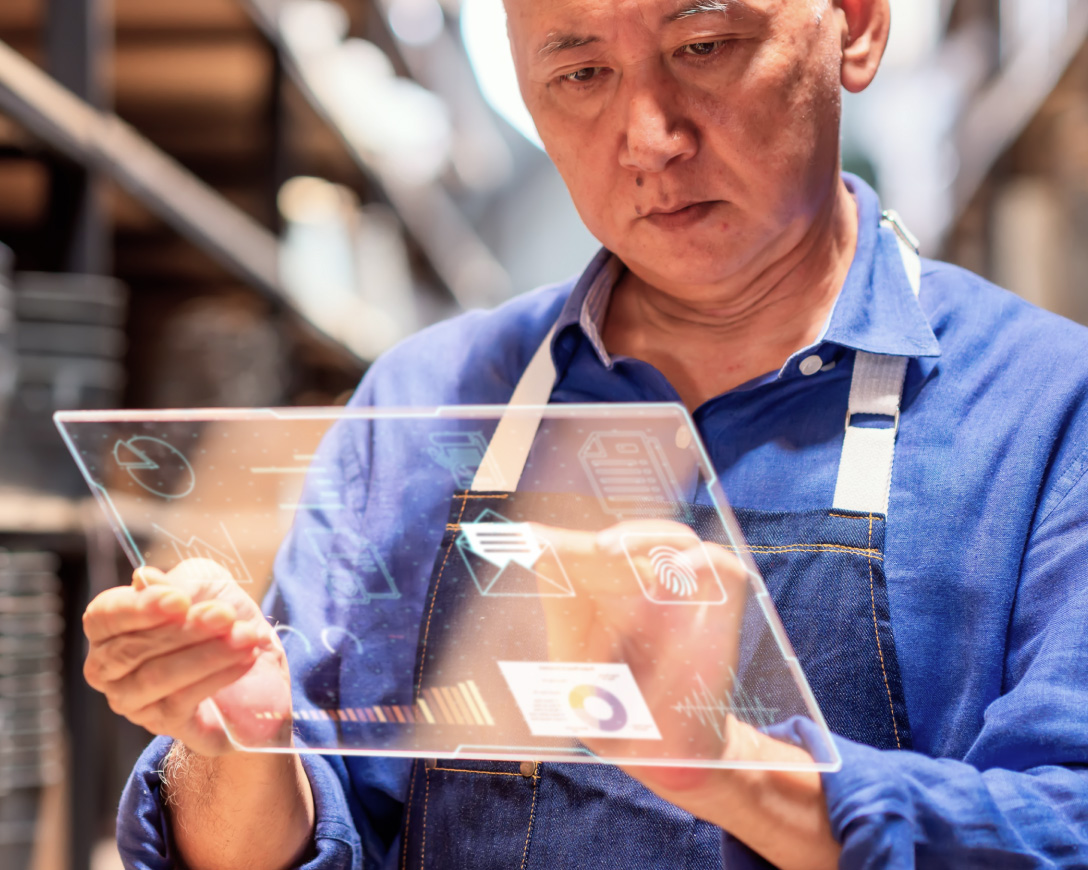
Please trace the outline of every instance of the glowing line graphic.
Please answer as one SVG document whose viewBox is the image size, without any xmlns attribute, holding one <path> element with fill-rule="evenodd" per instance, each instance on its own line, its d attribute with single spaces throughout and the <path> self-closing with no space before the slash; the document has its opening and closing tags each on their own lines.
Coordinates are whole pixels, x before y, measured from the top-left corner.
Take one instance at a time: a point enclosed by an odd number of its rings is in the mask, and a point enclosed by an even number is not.
<svg viewBox="0 0 1088 870">
<path fill-rule="evenodd" d="M 197 558 L 210 559 L 219 563 L 229 570 L 237 581 L 243 583 L 252 583 L 253 579 L 224 523 L 219 524 L 224 539 L 230 547 L 230 552 L 214 546 L 198 536 L 191 536 L 186 540 L 171 533 L 156 523 L 151 526 L 169 540 L 180 561 Z"/>
<path fill-rule="evenodd" d="M 302 467 L 251 467 L 249 471 L 253 474 L 306 474 L 313 470 L 316 474 L 323 469 L 318 469 L 308 466 Z"/>
<path fill-rule="evenodd" d="M 299 630 L 289 625 L 282 624 L 274 627 L 275 634 L 282 636 L 282 632 L 288 632 L 301 638 L 306 647 L 308 653 L 313 653 L 313 647 L 309 639 Z"/>
<path fill-rule="evenodd" d="M 335 654 L 337 653 L 337 649 L 332 646 L 329 640 L 329 633 L 333 631 L 337 631 L 349 638 L 354 642 L 356 653 L 361 654 L 363 651 L 363 644 L 359 637 L 345 628 L 338 626 L 327 626 L 321 632 L 321 637 L 322 643 L 329 652 Z"/>
</svg>

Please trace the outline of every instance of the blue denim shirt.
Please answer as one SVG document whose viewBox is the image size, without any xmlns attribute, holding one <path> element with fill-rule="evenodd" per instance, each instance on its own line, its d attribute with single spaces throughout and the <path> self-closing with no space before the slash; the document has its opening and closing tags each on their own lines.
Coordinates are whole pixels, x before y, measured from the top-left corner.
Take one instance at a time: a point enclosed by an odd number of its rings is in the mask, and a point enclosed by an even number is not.
<svg viewBox="0 0 1088 870">
<path fill-rule="evenodd" d="M 857 252 L 845 285 L 818 342 L 793 354 L 782 369 L 708 401 L 693 415 L 728 496 L 735 506 L 768 511 L 821 510 L 832 504 L 855 350 L 910 356 L 884 546 L 890 605 L 913 740 L 913 751 L 879 751 L 839 739 L 843 770 L 823 777 L 833 833 L 843 846 L 842 868 L 1088 866 L 1088 480 L 1088 330 L 1041 311 L 959 268 L 926 260 L 919 299 L 912 295 L 891 232 L 879 229 L 880 207 L 875 192 L 849 175 L 861 219 Z M 676 391 L 654 367 L 633 359 L 608 357 L 596 328 L 604 303 L 592 285 L 610 259 L 603 252 L 580 279 L 528 293 L 493 311 L 468 313 L 406 340 L 371 367 L 352 403 L 358 405 L 504 404 L 537 345 L 558 320 L 552 351 L 559 376 L 553 402 L 680 401 Z M 404 760 L 309 755 L 305 761 L 317 804 L 316 840 L 307 867 L 396 867 L 409 768 Z M 117 837 L 127 867 L 172 867 L 172 841 L 160 801 L 157 773 L 169 741 L 157 738 L 142 756 L 121 802 Z M 308 557 L 288 542 L 280 558 L 269 613 L 281 606 Z M 727 867 L 759 867 L 759 860 L 727 836 L 724 843 Z M 799 362 L 817 353 L 826 365 L 813 375 L 803 375 Z M 352 479 L 350 449 L 336 456 L 343 481 Z M 577 826 L 574 815 L 548 823 Z M 807 740 L 802 722 L 795 739 Z"/>
</svg>

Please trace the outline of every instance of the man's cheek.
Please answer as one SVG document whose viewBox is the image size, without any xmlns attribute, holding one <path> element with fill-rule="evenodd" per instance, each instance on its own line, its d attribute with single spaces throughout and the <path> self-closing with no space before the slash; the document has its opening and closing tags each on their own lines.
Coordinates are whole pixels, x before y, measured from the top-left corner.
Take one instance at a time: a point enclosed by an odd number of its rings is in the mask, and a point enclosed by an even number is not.
<svg viewBox="0 0 1088 870">
<path fill-rule="evenodd" d="M 589 151 L 580 154 L 576 153 L 561 161 L 553 159 L 561 176 L 565 182 L 576 206 L 585 219 L 590 215 L 599 213 L 604 215 L 615 210 L 623 202 L 627 202 L 627 197 L 622 188 L 623 172 L 606 160 L 598 159 L 596 155 Z"/>
</svg>

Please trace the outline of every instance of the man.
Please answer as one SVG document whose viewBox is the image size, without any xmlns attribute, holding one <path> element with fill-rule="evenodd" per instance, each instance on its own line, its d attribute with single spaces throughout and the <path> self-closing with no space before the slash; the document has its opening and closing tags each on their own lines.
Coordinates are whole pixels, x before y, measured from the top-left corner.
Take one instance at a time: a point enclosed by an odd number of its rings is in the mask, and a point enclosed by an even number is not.
<svg viewBox="0 0 1088 870">
<path fill-rule="evenodd" d="M 92 603 L 84 620 L 91 645 L 86 674 L 116 710 L 162 736 L 144 754 L 122 803 L 118 838 L 128 866 L 251 867 L 718 867 L 855 867 L 1088 866 L 1088 646 L 1088 595 L 1080 530 L 1088 513 L 1088 358 L 1085 332 L 947 265 L 925 262 L 920 281 L 901 231 L 884 222 L 874 193 L 858 180 L 839 176 L 840 87 L 861 91 L 874 77 L 889 32 L 888 0 L 508 0 L 509 27 L 522 93 L 586 224 L 607 248 L 581 278 L 430 329 L 375 363 L 354 400 L 357 405 L 506 403 L 541 342 L 556 373 L 550 401 L 682 401 L 691 411 L 751 544 L 769 554 L 761 564 L 793 644 L 838 739 L 844 767 L 836 774 L 723 771 L 690 778 L 634 769 L 652 791 L 614 768 L 548 763 L 518 775 L 518 766 L 414 764 L 399 760 L 249 755 L 231 751 L 207 706 L 210 695 L 229 708 L 249 685 L 285 685 L 287 667 L 262 615 L 227 576 L 213 588 L 184 574 L 147 571 Z M 895 443 L 873 500 L 838 508 L 851 483 L 850 443 Z M 307 608 L 292 580 L 306 576 L 306 555 L 289 541 L 279 563 L 270 614 L 295 618 Z M 892 437 L 859 435 L 866 391 L 861 371 L 906 359 L 874 415 Z M 352 505 L 351 445 L 337 447 L 345 504 Z M 812 748 L 802 727 L 782 757 Z"/>
</svg>

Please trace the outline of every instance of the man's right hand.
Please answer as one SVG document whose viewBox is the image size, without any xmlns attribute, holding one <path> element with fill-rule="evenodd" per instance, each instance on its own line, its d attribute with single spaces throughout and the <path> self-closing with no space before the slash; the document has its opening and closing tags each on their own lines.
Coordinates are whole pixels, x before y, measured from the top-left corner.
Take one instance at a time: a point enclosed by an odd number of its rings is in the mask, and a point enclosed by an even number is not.
<svg viewBox="0 0 1088 870">
<path fill-rule="evenodd" d="M 150 567 L 137 570 L 130 586 L 111 589 L 93 599 L 83 618 L 90 647 L 84 670 L 88 683 L 105 694 L 113 710 L 156 734 L 167 735 L 179 742 L 188 761 L 174 771 L 168 763 L 164 793 L 169 801 L 175 843 L 184 866 L 204 870 L 244 866 L 257 870 L 277 870 L 296 865 L 311 846 L 315 802 L 299 756 L 262 753 L 234 753 L 216 711 L 222 714 L 236 740 L 246 747 L 291 746 L 291 691 L 287 659 L 279 640 L 257 605 L 220 565 L 208 560 L 188 560 L 166 574 Z"/>
<path fill-rule="evenodd" d="M 231 752 L 231 746 L 213 706 L 213 702 L 228 721 L 236 738 L 247 745 L 290 745 L 290 681 L 286 657 L 276 635 L 257 606 L 224 568 L 209 560 L 187 560 L 167 574 L 151 567 L 136 570 L 131 586 L 112 588 L 93 599 L 82 619 L 90 647 L 83 671 L 89 685 L 105 694 L 113 711 L 156 734 L 171 736 L 199 755 L 213 756 Z M 285 717 L 254 717 L 256 712 L 280 712 Z"/>
</svg>

